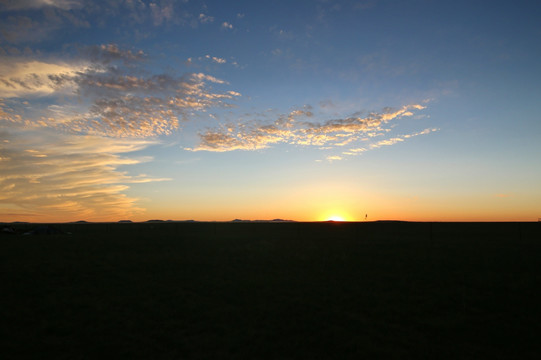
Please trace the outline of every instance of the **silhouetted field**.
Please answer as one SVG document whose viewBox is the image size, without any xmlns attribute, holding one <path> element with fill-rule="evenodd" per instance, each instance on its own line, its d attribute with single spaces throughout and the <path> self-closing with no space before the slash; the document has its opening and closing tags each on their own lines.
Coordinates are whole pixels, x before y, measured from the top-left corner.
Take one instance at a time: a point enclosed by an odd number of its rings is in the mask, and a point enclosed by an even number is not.
<svg viewBox="0 0 541 360">
<path fill-rule="evenodd" d="M 298 359 L 395 358 L 500 359 L 538 358 L 541 353 L 541 296 L 538 289 L 541 276 L 541 223 L 193 223 L 59 224 L 54 226 L 68 234 L 21 236 L 32 224 L 14 225 L 19 234 L 0 234 L 1 278 L 1 316 L 0 353 L 3 359 L 42 358 L 46 356 L 58 359 L 93 359 L 105 356 L 135 359 L 159 358 L 174 359 Z"/>
</svg>

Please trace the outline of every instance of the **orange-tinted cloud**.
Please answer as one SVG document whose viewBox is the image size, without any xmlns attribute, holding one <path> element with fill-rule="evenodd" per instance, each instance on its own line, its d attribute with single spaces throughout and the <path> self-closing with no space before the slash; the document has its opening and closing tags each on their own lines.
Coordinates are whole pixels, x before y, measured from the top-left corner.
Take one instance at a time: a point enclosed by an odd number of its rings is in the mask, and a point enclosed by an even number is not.
<svg viewBox="0 0 541 360">
<path fill-rule="evenodd" d="M 412 116 L 414 110 L 421 110 L 426 107 L 416 104 L 412 104 L 396 109 L 387 108 L 382 113 L 371 113 L 363 117 L 355 116 L 337 119 L 333 119 L 321 122 L 308 121 L 315 117 L 312 111 L 306 110 L 296 110 L 287 115 L 280 116 L 273 123 L 261 124 L 253 120 L 235 125 L 229 125 L 210 130 L 200 135 L 200 144 L 194 148 L 186 148 L 192 151 L 215 151 L 220 152 L 236 150 L 254 150 L 266 148 L 273 144 L 282 143 L 297 145 L 314 146 L 330 148 L 344 146 L 356 141 L 378 136 L 390 131 L 388 123 L 401 118 Z M 403 141 L 402 138 L 390 138 L 375 144 L 372 148 Z M 356 149 L 352 152 L 361 152 Z M 407 134 L 404 138 L 412 136 Z"/>
<path fill-rule="evenodd" d="M 136 206 L 137 199 L 128 197 L 124 193 L 130 183 L 136 183 L 167 180 L 142 176 L 131 176 L 119 170 L 120 166 L 136 164 L 149 159 L 138 159 L 125 156 L 125 154 L 142 149 L 151 143 L 143 140 L 120 140 L 101 137 L 59 134 L 41 129 L 35 130 L 0 132 L 0 214 L 0 218 L 9 219 L 9 214 L 19 214 L 17 219 L 26 218 L 35 221 L 61 221 L 82 219 L 95 220 L 111 220 L 128 217 L 144 210 Z"/>
<path fill-rule="evenodd" d="M 38 104 L 33 108 L 40 111 L 40 117 L 26 120 L 25 126 L 54 127 L 68 132 L 119 137 L 148 137 L 170 134 L 179 127 L 179 120 L 186 120 L 195 111 L 203 111 L 212 107 L 227 107 L 232 105 L 228 102 L 240 96 L 238 92 L 231 90 L 214 91 L 213 86 L 228 86 L 227 82 L 205 73 L 188 73 L 178 76 L 166 74 L 156 74 L 141 76 L 142 71 L 139 66 L 147 56 L 140 51 L 119 48 L 115 43 L 84 48 L 81 59 L 73 60 L 71 64 L 66 62 L 43 61 L 6 57 L 0 66 L 0 97 L 16 99 L 20 98 L 32 101 L 44 95 L 62 97 L 65 109 L 72 109 L 73 111 L 52 111 L 48 108 L 40 110 Z M 76 109 L 70 104 L 69 100 L 78 105 Z M 15 117 L 10 117 L 11 122 L 16 121 Z"/>
</svg>

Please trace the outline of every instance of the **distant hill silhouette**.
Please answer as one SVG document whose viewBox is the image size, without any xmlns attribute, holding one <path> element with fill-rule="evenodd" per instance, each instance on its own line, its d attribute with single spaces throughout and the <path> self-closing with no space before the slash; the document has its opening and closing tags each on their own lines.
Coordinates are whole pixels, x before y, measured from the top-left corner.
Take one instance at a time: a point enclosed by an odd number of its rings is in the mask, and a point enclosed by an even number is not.
<svg viewBox="0 0 541 360">
<path fill-rule="evenodd" d="M 229 222 L 231 222 L 267 222 L 296 222 L 293 220 L 275 219 L 271 220 L 249 220 L 235 219 Z"/>
</svg>

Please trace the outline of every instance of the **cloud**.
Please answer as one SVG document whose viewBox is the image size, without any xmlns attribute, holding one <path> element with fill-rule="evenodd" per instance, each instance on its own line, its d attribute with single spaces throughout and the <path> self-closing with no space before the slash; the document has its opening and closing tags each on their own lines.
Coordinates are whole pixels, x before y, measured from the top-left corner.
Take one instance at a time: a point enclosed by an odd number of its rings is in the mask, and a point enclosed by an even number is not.
<svg viewBox="0 0 541 360">
<path fill-rule="evenodd" d="M 227 22 L 223 22 L 221 26 L 224 29 L 233 29 L 233 25 Z"/>
<path fill-rule="evenodd" d="M 206 15 L 202 13 L 200 15 L 199 13 L 199 18 L 198 18 L 200 22 L 204 24 L 213 22 L 214 21 L 214 17 Z"/>
<path fill-rule="evenodd" d="M 146 36 L 140 25 L 151 24 L 157 27 L 174 25 L 183 26 L 196 26 L 198 22 L 211 22 L 213 18 L 202 14 L 203 18 L 198 18 L 199 14 L 191 11 L 185 1 L 163 0 L 142 1 L 138 0 L 92 1 L 80 0 L 1 0 L 0 5 L 0 10 L 3 14 L 0 24 L 0 35 L 7 43 L 35 43 L 45 39 L 53 40 L 60 31 L 72 32 L 74 27 L 83 27 L 88 28 L 96 26 L 103 27 L 111 25 L 120 33 L 128 34 L 133 37 Z M 62 34 L 62 39 L 66 34 Z"/>
<path fill-rule="evenodd" d="M 75 76 L 87 68 L 83 65 L 69 64 L 62 62 L 44 62 L 36 60 L 28 60 L 20 58 L 8 58 L 4 57 L 0 59 L 0 97 L 6 98 L 32 96 L 41 96 L 51 94 L 59 90 L 57 84 L 50 78 L 59 77 L 70 78 Z"/>
<path fill-rule="evenodd" d="M 179 127 L 179 120 L 186 120 L 195 112 L 201 112 L 212 107 L 226 107 L 231 106 L 230 102 L 241 94 L 232 90 L 214 91 L 213 86 L 226 86 L 228 83 L 211 75 L 200 72 L 188 73 L 178 76 L 167 74 L 156 74 L 140 75 L 145 73 L 140 65 L 147 58 L 143 52 L 122 49 L 113 43 L 85 48 L 82 52 L 82 59 L 74 60 L 72 64 L 61 62 L 46 62 L 16 58 L 9 58 L 0 65 L 0 97 L 26 99 L 35 103 L 33 107 L 36 111 L 41 110 L 41 115 L 33 121 L 15 117 L 10 115 L 9 122 L 19 121 L 28 127 L 48 127 L 60 129 L 66 132 L 121 137 L 145 137 L 170 134 Z M 40 101 L 29 98 L 38 96 L 62 97 L 64 111 L 40 108 Z M 212 61 L 221 62 L 226 60 L 212 57 Z M 70 103 L 78 104 L 77 108 L 70 107 Z"/>
<path fill-rule="evenodd" d="M 153 143 L 145 140 L 120 140 L 101 137 L 68 135 L 40 129 L 21 132 L 17 131 L 0 131 L 0 165 L 2 169 L 0 173 L 0 217 L 6 217 L 10 213 L 25 214 L 18 217 L 31 216 L 42 221 L 65 221 L 82 219 L 95 220 L 106 220 L 129 217 L 142 211 L 136 204 L 137 199 L 126 196 L 123 192 L 133 183 L 169 180 L 167 179 L 155 179 L 145 176 L 131 176 L 118 168 L 150 160 L 125 157 L 126 153 L 141 150 Z"/>
<path fill-rule="evenodd" d="M 147 55 L 141 50 L 134 52 L 128 49 L 121 49 L 115 44 L 102 44 L 100 45 L 89 46 L 83 49 L 83 54 L 87 56 L 89 61 L 94 63 L 98 63 L 103 65 L 107 65 L 114 62 L 122 61 L 124 65 L 132 64 L 132 63 L 143 60 Z"/>
<path fill-rule="evenodd" d="M 396 144 L 396 143 L 404 141 L 404 138 L 402 137 L 394 137 L 396 138 L 392 138 L 379 141 L 376 143 L 370 145 L 370 148 L 373 149 L 378 148 L 384 146 L 388 146 Z"/>
<path fill-rule="evenodd" d="M 340 160 L 344 159 L 343 158 L 343 157 L 335 155 L 333 156 L 327 156 L 326 159 L 330 162 Z"/>
<path fill-rule="evenodd" d="M 37 20 L 27 16 L 10 16 L 4 18 L 0 24 L 0 33 L 6 42 L 10 43 L 31 42 L 37 42 L 47 38 L 55 31 L 59 29 L 61 25 L 61 21 L 49 21 Z"/>
<path fill-rule="evenodd" d="M 3 0 L 0 9 L 8 11 L 17 10 L 30 10 L 46 8 L 48 7 L 61 9 L 66 10 L 77 8 L 81 8 L 83 6 L 83 2 L 80 0 Z"/>
<path fill-rule="evenodd" d="M 217 64 L 226 64 L 227 62 L 228 61 L 224 58 L 219 57 L 206 54 L 207 55 L 196 57 L 198 58 L 189 57 L 184 63 L 188 66 L 199 66 L 199 63 L 206 63 L 211 62 Z M 231 62 L 234 66 L 238 66 L 238 65 L 235 61 Z"/>
<path fill-rule="evenodd" d="M 387 108 L 379 113 L 372 112 L 363 117 L 354 116 L 317 122 L 308 121 L 316 116 L 309 109 L 293 111 L 286 115 L 279 116 L 274 122 L 261 124 L 256 121 L 250 121 L 236 125 L 223 125 L 216 129 L 210 129 L 200 135 L 200 144 L 194 148 L 186 148 L 191 151 L 213 151 L 220 152 L 236 150 L 254 150 L 267 148 L 273 144 L 283 143 L 293 145 L 327 147 L 342 147 L 354 142 L 363 141 L 386 133 L 391 130 L 387 124 L 391 121 L 412 116 L 414 111 L 425 109 L 424 105 L 412 104 L 396 109 Z M 377 146 L 381 146 L 403 141 L 402 137 L 382 140 Z"/>
<path fill-rule="evenodd" d="M 352 148 L 342 153 L 348 155 L 358 155 L 362 153 L 371 149 L 376 149 L 385 146 L 390 146 L 404 141 L 415 136 L 424 135 L 440 130 L 436 128 L 428 128 L 419 132 L 409 133 L 411 134 L 400 135 L 390 138 L 377 141 L 378 142 L 370 143 L 367 148 L 363 147 L 359 148 Z"/>
<path fill-rule="evenodd" d="M 90 23 L 86 20 L 84 14 L 79 10 L 84 10 L 81 1 L 66 1 L 52 0 L 48 1 L 44 0 L 40 1 L 36 0 L 32 1 L 7 1 L 0 5 L 0 11 L 7 13 L 7 16 L 3 16 L 0 26 L 0 33 L 4 40 L 9 43 L 35 43 L 52 37 L 54 33 L 58 31 L 67 25 L 71 29 L 74 27 L 90 27 Z"/>
<path fill-rule="evenodd" d="M 179 127 L 179 119 L 187 120 L 194 111 L 204 111 L 209 107 L 230 106 L 228 101 L 241 95 L 235 91 L 214 92 L 209 89 L 208 83 L 225 84 L 224 81 L 203 73 L 194 73 L 186 74 L 178 78 L 165 75 L 152 76 L 148 78 L 142 78 L 109 74 L 98 73 L 96 74 L 86 74 L 74 80 L 78 87 L 78 92 L 94 99 L 87 112 L 67 120 L 63 118 L 55 118 L 48 122 L 48 126 L 57 126 L 69 131 L 74 129 L 78 132 L 118 137 L 145 137 L 170 134 Z"/>
<path fill-rule="evenodd" d="M 208 55 L 205 55 L 205 58 L 210 60 L 216 63 L 221 64 L 227 63 L 226 62 L 226 60 L 222 58 L 217 57 Z"/>
<path fill-rule="evenodd" d="M 151 2 L 149 5 L 153 22 L 153 24 L 157 26 L 169 21 L 173 18 L 174 14 L 174 8 L 172 3 L 161 4 L 161 6 L 155 3 Z"/>
</svg>

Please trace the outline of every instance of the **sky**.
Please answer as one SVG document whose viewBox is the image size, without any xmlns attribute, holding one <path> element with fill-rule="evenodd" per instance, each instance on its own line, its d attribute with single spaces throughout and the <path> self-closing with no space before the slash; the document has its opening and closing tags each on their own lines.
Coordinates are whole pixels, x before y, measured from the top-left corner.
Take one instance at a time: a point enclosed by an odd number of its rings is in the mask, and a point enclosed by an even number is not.
<svg viewBox="0 0 541 360">
<path fill-rule="evenodd" d="M 151 0 L 1 0 L 0 5 L 0 221 L 42 222 L 144 220 L 155 219 L 221 221 L 237 219 L 282 219 L 316 221 L 339 218 L 351 221 L 378 220 L 435 221 L 537 221 L 541 216 L 541 120 L 539 109 L 541 94 L 541 5 L 538 1 L 332 0 L 247 1 Z"/>
</svg>

